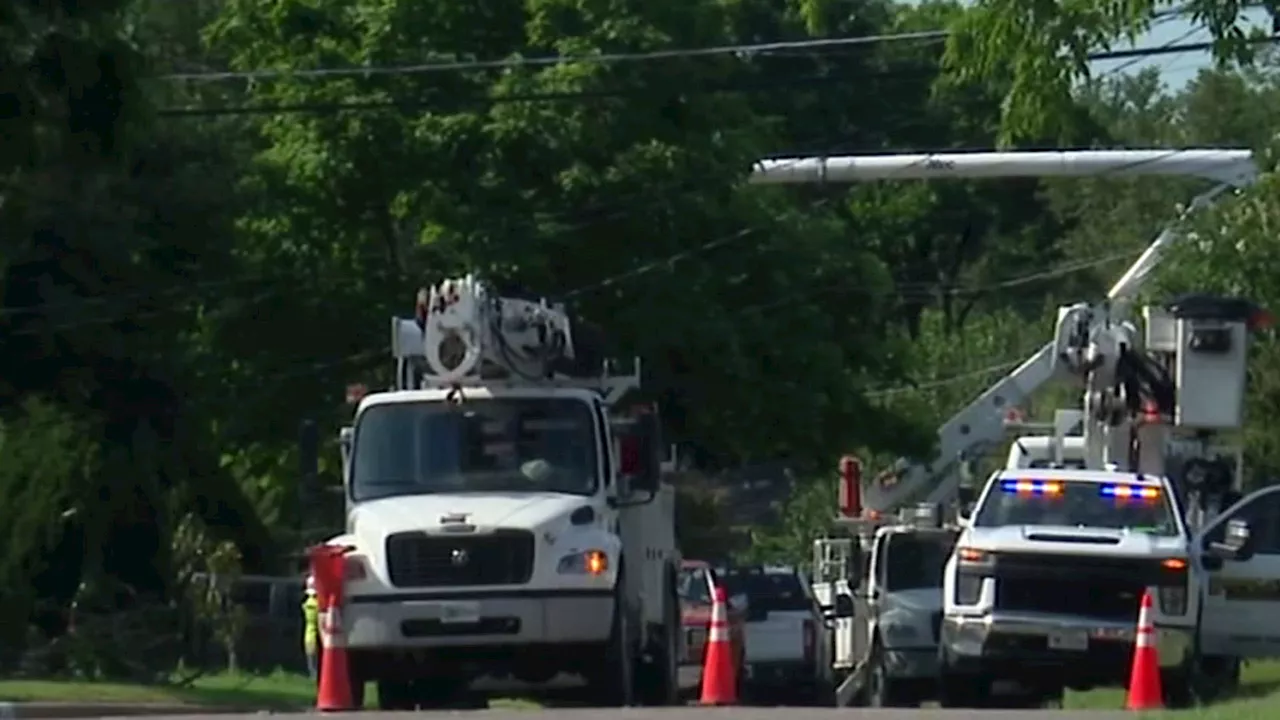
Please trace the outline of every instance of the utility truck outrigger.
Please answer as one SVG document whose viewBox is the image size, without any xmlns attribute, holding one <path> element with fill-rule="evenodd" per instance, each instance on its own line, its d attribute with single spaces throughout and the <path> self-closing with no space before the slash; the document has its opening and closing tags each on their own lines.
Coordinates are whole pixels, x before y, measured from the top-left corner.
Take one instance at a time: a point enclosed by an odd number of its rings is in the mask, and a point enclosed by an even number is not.
<svg viewBox="0 0 1280 720">
<path fill-rule="evenodd" d="M 657 413 L 621 414 L 618 405 L 623 396 L 640 385 L 638 360 L 629 374 L 617 375 L 575 345 L 570 319 L 559 305 L 492 295 L 488 286 L 468 275 L 420 292 L 414 319 L 393 318 L 391 326 L 396 372 L 395 388 L 360 398 L 353 427 L 341 432 L 346 510 L 346 531 L 327 542 L 348 547 L 344 617 L 353 686 L 359 704 L 365 682 L 377 682 L 380 706 L 390 710 L 445 705 L 479 677 L 513 677 L 526 682 L 546 682 L 562 672 L 581 676 L 593 701 L 605 705 L 672 704 L 677 700 L 677 662 L 681 655 L 673 490 L 663 482 Z"/>
</svg>

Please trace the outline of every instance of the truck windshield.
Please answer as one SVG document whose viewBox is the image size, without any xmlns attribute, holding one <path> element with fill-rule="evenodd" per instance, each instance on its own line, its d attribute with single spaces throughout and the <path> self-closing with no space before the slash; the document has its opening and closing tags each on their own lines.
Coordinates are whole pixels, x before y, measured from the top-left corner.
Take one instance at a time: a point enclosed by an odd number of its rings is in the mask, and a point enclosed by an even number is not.
<svg viewBox="0 0 1280 720">
<path fill-rule="evenodd" d="M 935 532 L 914 532 L 892 534 L 888 539 L 885 558 L 887 563 L 886 591 L 894 591 L 931 588 L 941 588 L 945 568 L 956 540 L 956 534 Z"/>
<path fill-rule="evenodd" d="M 1016 525 L 1058 526 L 1121 529 L 1163 536 L 1177 536 L 1179 531 L 1169 500 L 1158 486 L 1078 481 L 997 479 L 973 518 L 974 527 L 994 527 Z"/>
<path fill-rule="evenodd" d="M 351 471 L 351 495 L 357 501 L 418 494 L 488 492 L 558 492 L 591 495 L 597 486 L 597 440 L 592 408 L 581 400 L 558 398 L 468 400 L 457 406 L 441 402 L 399 403 L 372 406 L 362 413 L 355 430 Z"/>
</svg>

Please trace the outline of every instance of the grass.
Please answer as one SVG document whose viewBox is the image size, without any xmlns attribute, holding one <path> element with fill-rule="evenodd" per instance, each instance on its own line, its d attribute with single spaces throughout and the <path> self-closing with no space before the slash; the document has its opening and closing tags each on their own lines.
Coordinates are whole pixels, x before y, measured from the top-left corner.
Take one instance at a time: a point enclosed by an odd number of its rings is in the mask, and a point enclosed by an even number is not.
<svg viewBox="0 0 1280 720">
<path fill-rule="evenodd" d="M 315 686 L 309 678 L 291 673 L 277 672 L 270 675 L 215 674 L 198 678 L 187 687 L 172 685 L 138 685 L 103 682 L 63 680 L 0 680 L 0 702 L 17 702 L 160 704 L 243 708 L 247 710 L 299 710 L 311 707 L 315 700 Z M 511 698 L 491 700 L 491 706 L 507 709 L 538 708 L 538 704 L 527 700 Z M 372 684 L 367 688 L 366 707 L 376 707 L 376 689 Z"/>
<path fill-rule="evenodd" d="M 314 686 L 308 678 L 298 675 L 279 672 L 265 676 L 222 674 L 199 677 L 186 687 L 174 685 L 139 685 L 104 682 L 60 680 L 0 680 L 0 700 L 11 702 L 109 703 L 148 704 L 182 704 L 259 709 L 297 709 L 309 706 L 314 700 Z"/>
<path fill-rule="evenodd" d="M 1269 720 L 1280 717 L 1280 661 L 1250 662 L 1242 671 L 1239 698 L 1202 708 L 1178 712 L 1168 711 L 1150 714 L 1154 717 L 1182 718 L 1186 720 Z M 1105 689 L 1082 693 L 1068 693 L 1063 708 L 1072 709 L 1123 709 L 1125 694 L 1121 689 Z"/>
</svg>

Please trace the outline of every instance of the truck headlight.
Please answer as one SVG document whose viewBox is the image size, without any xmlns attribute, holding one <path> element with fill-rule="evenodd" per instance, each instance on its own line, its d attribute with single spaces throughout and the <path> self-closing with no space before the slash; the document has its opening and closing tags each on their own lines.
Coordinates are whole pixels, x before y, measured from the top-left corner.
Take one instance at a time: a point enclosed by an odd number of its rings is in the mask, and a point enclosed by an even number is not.
<svg viewBox="0 0 1280 720">
<path fill-rule="evenodd" d="M 1171 586 L 1158 588 L 1157 596 L 1161 612 L 1167 615 L 1184 615 L 1187 610 L 1187 590 L 1185 586 L 1179 587 Z"/>
<path fill-rule="evenodd" d="M 982 588 L 983 576 L 960 573 L 955 577 L 954 592 L 954 602 L 958 605 L 974 605 L 979 602 Z"/>
<path fill-rule="evenodd" d="M 573 574 L 600 575 L 608 571 L 608 555 L 604 551 L 595 549 L 567 554 L 559 560 L 557 571 L 562 574 Z"/>
<path fill-rule="evenodd" d="M 881 631 L 886 641 L 895 642 L 910 642 L 915 640 L 919 637 L 915 626 L 897 623 L 893 623 L 881 626 Z"/>
</svg>

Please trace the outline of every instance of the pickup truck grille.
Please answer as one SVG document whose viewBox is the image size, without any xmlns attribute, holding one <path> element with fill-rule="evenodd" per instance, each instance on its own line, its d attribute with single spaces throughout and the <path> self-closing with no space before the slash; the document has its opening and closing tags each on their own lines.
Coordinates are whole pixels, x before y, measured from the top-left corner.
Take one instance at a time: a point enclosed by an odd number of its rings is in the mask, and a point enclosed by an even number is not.
<svg viewBox="0 0 1280 720">
<path fill-rule="evenodd" d="M 1147 585 L 1164 583 L 1158 562 L 1147 560 L 1045 555 L 1018 554 L 1000 556 L 995 567 L 996 587 L 995 609 L 1072 615 L 1129 622 L 1136 621 L 1142 595 Z"/>
<path fill-rule="evenodd" d="M 491 534 L 459 536 L 432 536 L 417 532 L 400 533 L 389 536 L 386 541 L 386 550 L 389 578 L 392 585 L 403 588 L 504 585 L 524 584 L 529 581 L 532 572 L 535 540 L 533 534 L 522 530 L 501 530 Z"/>
</svg>

